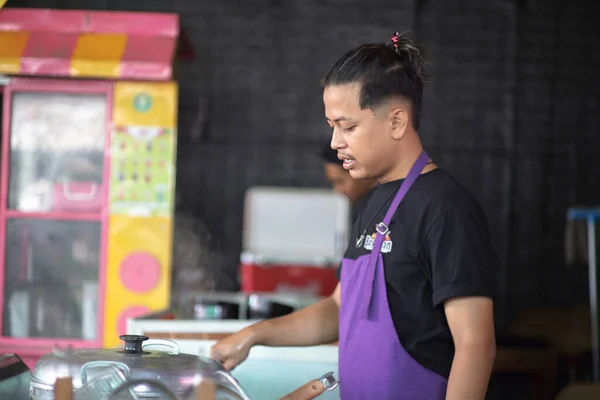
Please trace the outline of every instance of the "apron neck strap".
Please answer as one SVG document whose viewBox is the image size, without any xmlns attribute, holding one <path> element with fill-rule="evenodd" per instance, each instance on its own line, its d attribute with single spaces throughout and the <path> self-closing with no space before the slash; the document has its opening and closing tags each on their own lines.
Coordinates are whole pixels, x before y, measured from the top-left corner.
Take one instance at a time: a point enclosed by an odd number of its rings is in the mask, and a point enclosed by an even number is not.
<svg viewBox="0 0 600 400">
<path fill-rule="evenodd" d="M 423 150 L 409 171 L 406 178 L 402 183 L 399 189 L 387 211 L 383 220 L 376 227 L 376 237 L 369 258 L 369 272 L 367 276 L 369 277 L 365 283 L 367 289 L 365 293 L 366 297 L 366 301 L 362 306 L 360 313 L 360 318 L 367 319 L 371 317 L 371 309 L 375 280 L 375 271 L 377 267 L 377 261 L 380 255 L 381 247 L 385 237 L 389 231 L 389 224 L 394 214 L 400 203 L 428 163 L 429 157 Z"/>
<path fill-rule="evenodd" d="M 394 214 L 403 199 L 428 163 L 429 157 L 425 151 L 423 150 L 411 168 L 407 176 L 401 185 L 385 215 L 383 221 L 378 224 L 376 230 L 378 234 L 383 235 L 387 232 L 389 225 Z"/>
</svg>

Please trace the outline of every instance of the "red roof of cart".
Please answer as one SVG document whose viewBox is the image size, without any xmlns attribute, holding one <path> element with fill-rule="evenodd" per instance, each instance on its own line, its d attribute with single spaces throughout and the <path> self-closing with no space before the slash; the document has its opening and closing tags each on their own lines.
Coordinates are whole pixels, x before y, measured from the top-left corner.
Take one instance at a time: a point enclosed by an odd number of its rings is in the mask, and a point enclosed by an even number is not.
<svg viewBox="0 0 600 400">
<path fill-rule="evenodd" d="M 171 80 L 173 59 L 179 34 L 179 20 L 176 14 L 124 12 L 25 9 L 1 9 L 0 14 L 0 73 L 15 75 L 26 75 L 140 79 L 149 80 Z"/>
</svg>

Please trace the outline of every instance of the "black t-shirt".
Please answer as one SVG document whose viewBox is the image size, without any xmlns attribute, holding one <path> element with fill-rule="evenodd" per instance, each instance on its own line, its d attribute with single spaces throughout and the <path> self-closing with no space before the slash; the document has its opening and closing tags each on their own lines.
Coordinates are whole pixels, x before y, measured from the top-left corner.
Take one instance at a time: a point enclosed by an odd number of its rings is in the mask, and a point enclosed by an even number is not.
<svg viewBox="0 0 600 400">
<path fill-rule="evenodd" d="M 369 190 L 363 197 L 359 198 L 356 202 L 352 207 L 351 214 L 351 218 L 352 224 L 354 224 L 364 210 L 369 200 L 369 199 L 375 190 L 376 190 L 377 186 L 375 186 L 375 187 Z"/>
<path fill-rule="evenodd" d="M 406 195 L 394 215 L 389 227 L 389 241 L 384 241 L 382 248 L 386 285 L 391 315 L 400 341 L 408 353 L 423 366 L 445 377 L 449 376 L 454 353 L 454 344 L 445 315 L 443 304 L 448 299 L 464 296 L 479 296 L 494 297 L 496 273 L 490 235 L 487 220 L 483 211 L 471 194 L 445 171 L 437 169 L 420 176 Z M 373 246 L 375 227 L 382 220 L 402 181 L 394 181 L 379 185 L 366 196 L 354 219 L 350 239 L 345 258 L 354 259 L 369 253 Z M 362 233 L 366 236 L 359 248 L 355 245 Z"/>
</svg>

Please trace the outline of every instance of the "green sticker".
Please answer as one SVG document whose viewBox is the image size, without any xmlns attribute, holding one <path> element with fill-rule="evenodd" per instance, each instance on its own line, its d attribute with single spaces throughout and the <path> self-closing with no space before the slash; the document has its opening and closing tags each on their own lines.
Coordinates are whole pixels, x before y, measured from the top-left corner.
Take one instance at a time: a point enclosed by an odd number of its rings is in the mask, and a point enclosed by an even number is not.
<svg viewBox="0 0 600 400">
<path fill-rule="evenodd" d="M 140 93 L 135 97 L 133 101 L 134 107 L 137 111 L 142 112 L 147 112 L 152 106 L 152 100 L 151 96 L 145 93 Z"/>
<path fill-rule="evenodd" d="M 110 214 L 130 215 L 171 216 L 173 211 L 176 150 L 176 129 L 154 128 L 164 133 L 151 139 L 141 138 L 130 134 L 127 128 L 114 132 L 111 148 L 113 159 L 111 166 L 110 197 Z"/>
</svg>

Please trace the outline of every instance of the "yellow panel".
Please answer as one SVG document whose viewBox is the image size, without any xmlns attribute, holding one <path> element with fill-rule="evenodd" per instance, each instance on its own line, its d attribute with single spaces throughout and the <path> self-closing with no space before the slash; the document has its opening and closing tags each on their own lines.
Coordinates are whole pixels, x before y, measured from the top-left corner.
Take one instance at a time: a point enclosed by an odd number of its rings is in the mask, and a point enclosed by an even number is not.
<svg viewBox="0 0 600 400">
<path fill-rule="evenodd" d="M 117 326 L 121 316 L 126 310 L 133 308 L 144 307 L 154 311 L 167 308 L 169 304 L 171 281 L 171 252 L 172 222 L 170 218 L 162 217 L 137 217 L 114 215 L 109 217 L 107 256 L 107 268 L 105 300 L 104 335 L 104 347 L 119 347 L 121 343 Z M 160 265 L 160 278 L 154 288 L 144 293 L 134 293 L 125 286 L 122 281 L 121 269 L 122 261 L 133 252 L 147 252 L 157 259 Z"/>
<path fill-rule="evenodd" d="M 0 32 L 0 73 L 15 74 L 20 72 L 20 58 L 27 44 L 29 33 L 20 31 L 18 32 Z"/>
<path fill-rule="evenodd" d="M 111 214 L 109 221 L 106 304 L 104 334 L 104 347 L 115 347 L 120 345 L 117 326 L 125 311 L 132 308 L 144 307 L 150 310 L 160 310 L 168 307 L 170 294 L 172 226 L 171 218 L 172 210 L 159 216 L 129 216 L 122 210 L 117 214 L 112 214 L 116 210 L 113 203 L 113 195 L 111 202 Z M 177 85 L 173 82 L 146 83 L 142 82 L 117 82 L 114 87 L 113 96 L 113 125 L 127 129 L 141 126 L 172 130 L 171 135 L 164 135 L 159 138 L 168 141 L 169 154 L 174 153 L 168 157 L 161 153 L 160 161 L 164 161 L 166 171 L 174 168 L 174 159 L 175 129 L 177 122 Z M 126 288 L 121 279 L 121 263 L 131 252 L 148 252 L 160 261 L 162 279 L 157 287 L 146 293 L 136 293 Z M 136 164 L 145 175 L 148 167 L 147 161 L 151 160 L 154 172 L 156 160 L 148 155 L 146 146 L 138 146 L 137 151 L 131 150 L 129 145 L 126 149 L 121 149 L 122 142 L 117 135 L 113 134 L 113 150 L 113 160 L 111 168 L 111 195 L 118 194 L 122 179 L 126 178 L 134 172 L 131 165 Z M 149 188 L 162 182 L 158 177 L 153 175 L 152 183 Z M 154 150 L 163 151 L 160 142 L 152 142 Z M 168 186 L 172 187 L 171 179 L 167 179 Z"/>
<path fill-rule="evenodd" d="M 172 82 L 149 83 L 143 82 L 117 82 L 115 86 L 113 103 L 114 107 L 113 123 L 118 126 L 147 126 L 171 128 L 176 126 L 178 88 L 176 83 Z"/>
<path fill-rule="evenodd" d="M 127 36 L 122 34 L 82 34 L 78 40 L 72 58 L 70 72 L 72 76 L 113 77 L 118 77 L 120 74 L 120 63 L 127 44 Z"/>
</svg>

